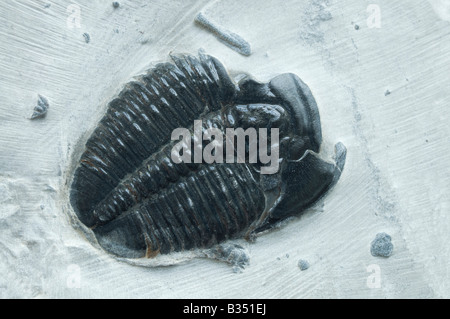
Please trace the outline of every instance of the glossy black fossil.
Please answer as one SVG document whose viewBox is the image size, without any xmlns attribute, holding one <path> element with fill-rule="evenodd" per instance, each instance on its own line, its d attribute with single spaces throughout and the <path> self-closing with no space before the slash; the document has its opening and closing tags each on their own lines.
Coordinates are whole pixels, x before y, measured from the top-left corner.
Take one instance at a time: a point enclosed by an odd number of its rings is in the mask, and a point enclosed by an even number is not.
<svg viewBox="0 0 450 319">
<path fill-rule="evenodd" d="M 246 77 L 237 84 L 232 81 L 221 63 L 215 58 L 201 54 L 198 58 L 191 56 L 172 56 L 174 63 L 162 63 L 126 86 L 117 98 L 110 102 L 106 113 L 87 142 L 73 178 L 70 196 L 72 206 L 81 222 L 93 230 L 100 245 L 107 251 L 118 256 L 130 258 L 151 257 L 176 251 L 210 247 L 225 240 L 266 230 L 285 218 L 299 213 L 322 197 L 338 180 L 345 163 L 346 149 L 340 142 L 336 146 L 335 164 L 322 160 L 318 155 L 322 141 L 320 118 L 316 103 L 308 87 L 294 74 L 282 74 L 264 85 Z M 170 133 L 176 128 L 192 128 L 195 120 L 203 120 L 203 129 L 234 127 L 280 128 L 279 171 L 272 175 L 260 175 L 261 164 L 205 164 L 173 163 L 170 154 L 173 143 Z"/>
</svg>

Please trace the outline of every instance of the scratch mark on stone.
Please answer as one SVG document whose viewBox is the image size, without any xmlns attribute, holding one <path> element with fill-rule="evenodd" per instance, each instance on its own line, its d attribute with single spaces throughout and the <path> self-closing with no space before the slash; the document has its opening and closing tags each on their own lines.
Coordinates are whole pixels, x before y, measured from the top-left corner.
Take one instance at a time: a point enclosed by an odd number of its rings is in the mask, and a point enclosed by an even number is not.
<svg viewBox="0 0 450 319">
<path fill-rule="evenodd" d="M 397 217 L 395 216 L 395 212 L 397 209 L 395 203 L 395 195 L 393 190 L 389 186 L 388 182 L 383 179 L 380 170 L 371 158 L 371 155 L 368 146 L 369 142 L 361 126 L 362 116 L 359 109 L 358 102 L 354 89 L 347 87 L 352 97 L 352 109 L 355 122 L 354 127 L 354 131 L 360 142 L 362 151 L 367 165 L 371 173 L 371 178 L 373 179 L 374 189 L 371 193 L 377 210 L 376 215 L 380 214 L 390 220 L 397 221 Z"/>
<path fill-rule="evenodd" d="M 234 33 L 219 26 L 207 18 L 200 12 L 195 19 L 195 22 L 199 24 L 214 34 L 218 39 L 229 47 L 241 54 L 247 56 L 251 55 L 251 48 L 250 44 L 241 37 Z"/>
<path fill-rule="evenodd" d="M 84 33 L 83 36 L 85 38 L 85 42 L 88 43 L 90 42 L 90 35 L 88 33 Z"/>
</svg>

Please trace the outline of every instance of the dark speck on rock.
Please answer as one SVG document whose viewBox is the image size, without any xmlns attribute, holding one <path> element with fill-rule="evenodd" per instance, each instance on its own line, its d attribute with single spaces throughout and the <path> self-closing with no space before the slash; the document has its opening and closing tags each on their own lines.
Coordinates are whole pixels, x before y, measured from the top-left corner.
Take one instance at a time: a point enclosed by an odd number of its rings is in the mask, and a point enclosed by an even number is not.
<svg viewBox="0 0 450 319">
<path fill-rule="evenodd" d="M 387 96 L 391 94 L 391 93 L 388 89 L 385 93 L 385 96 Z"/>
<path fill-rule="evenodd" d="M 38 104 L 34 109 L 33 113 L 31 117 L 31 120 L 33 120 L 45 117 L 48 111 L 49 105 L 48 100 L 44 97 L 40 95 L 39 94 Z"/>
<path fill-rule="evenodd" d="M 115 9 L 119 8 L 120 4 L 119 2 L 113 2 L 112 4 Z"/>
<path fill-rule="evenodd" d="M 298 267 L 299 267 L 301 271 L 303 271 L 307 270 L 310 266 L 309 262 L 306 260 L 300 259 L 298 262 Z"/>
<path fill-rule="evenodd" d="M 375 239 L 372 241 L 371 246 L 371 254 L 375 257 L 389 257 L 392 255 L 393 251 L 393 245 L 391 242 L 391 236 L 385 233 L 381 233 L 377 234 Z"/>
<path fill-rule="evenodd" d="M 360 26 L 358 25 L 356 25 L 354 26 L 355 30 L 359 30 L 360 28 Z"/>
<path fill-rule="evenodd" d="M 88 43 L 90 42 L 90 35 L 88 33 L 84 33 L 83 36 L 85 38 L 85 42 Z"/>
</svg>

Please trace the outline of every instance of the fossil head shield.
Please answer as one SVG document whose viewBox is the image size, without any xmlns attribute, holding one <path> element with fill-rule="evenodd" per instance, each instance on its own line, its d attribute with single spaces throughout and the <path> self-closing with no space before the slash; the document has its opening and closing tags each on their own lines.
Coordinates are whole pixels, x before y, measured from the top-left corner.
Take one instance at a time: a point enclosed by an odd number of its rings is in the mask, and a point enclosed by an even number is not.
<svg viewBox="0 0 450 319">
<path fill-rule="evenodd" d="M 247 77 L 236 84 L 230 77 L 222 64 L 211 56 L 201 54 L 197 57 L 186 55 L 172 57 L 173 63 L 160 63 L 135 81 L 128 83 L 119 95 L 109 103 L 105 116 L 101 120 L 86 143 L 72 180 L 70 195 L 71 204 L 81 223 L 92 230 L 103 249 L 117 256 L 129 258 L 153 257 L 157 255 L 198 248 L 206 248 L 230 239 L 264 231 L 289 216 L 299 214 L 318 200 L 337 182 L 345 165 L 346 150 L 342 143 L 335 144 L 335 164 L 324 160 L 319 156 L 322 139 L 319 111 L 310 89 L 294 74 L 284 74 L 277 76 L 268 83 L 260 83 Z"/>
</svg>

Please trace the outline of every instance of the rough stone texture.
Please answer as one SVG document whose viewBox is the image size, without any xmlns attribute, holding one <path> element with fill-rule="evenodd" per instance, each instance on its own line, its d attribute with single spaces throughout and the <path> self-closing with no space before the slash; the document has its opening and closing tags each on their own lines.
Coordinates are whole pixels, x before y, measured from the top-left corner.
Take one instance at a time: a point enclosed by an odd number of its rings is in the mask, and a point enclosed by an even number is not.
<svg viewBox="0 0 450 319">
<path fill-rule="evenodd" d="M 80 28 L 67 26 L 72 1 L 8 1 L 0 2 L 0 224 L 0 297 L 43 297 L 232 298 L 409 298 L 450 297 L 450 214 L 449 120 L 448 116 L 450 72 L 450 31 L 448 1 L 311 1 L 182 1 L 129 1 L 115 11 L 110 2 L 80 0 L 81 18 Z M 234 274 L 226 264 L 196 258 L 173 267 L 147 268 L 117 261 L 91 245 L 79 229 L 74 229 L 67 205 L 67 180 L 73 154 L 80 151 L 78 141 L 86 136 L 103 114 L 109 98 L 117 93 L 135 74 L 148 68 L 151 61 L 166 60 L 170 51 L 195 54 L 200 47 L 219 59 L 231 70 L 245 70 L 261 81 L 267 81 L 279 73 L 290 72 L 297 74 L 309 85 L 317 100 L 321 116 L 325 146 L 331 155 L 334 141 L 341 140 L 348 148 L 347 164 L 340 181 L 323 203 L 323 209 L 314 208 L 302 216 L 248 244 L 252 263 L 240 274 Z M 193 19 L 202 11 L 215 22 L 234 30 L 251 44 L 253 54 L 247 58 L 225 46 L 195 24 Z M 367 245 L 381 228 L 395 240 L 395 253 L 388 259 L 372 257 Z M 35 105 L 37 93 L 51 101 L 51 112 L 41 121 L 29 121 L 30 105 Z M 367 6 L 375 2 L 381 8 L 381 28 L 369 28 Z M 381 288 L 373 289 L 367 287 L 368 267 L 375 264 L 381 268 Z M 302 273 L 295 263 L 304 255 L 315 266 Z M 82 36 L 86 31 L 96 40 L 86 45 Z M 292 256 L 278 261 L 275 256 Z"/>
<path fill-rule="evenodd" d="M 49 105 L 48 101 L 43 97 L 39 95 L 37 104 L 34 108 L 33 115 L 32 113 L 31 120 L 32 120 L 45 117 L 48 111 Z"/>
<path fill-rule="evenodd" d="M 218 245 L 211 249 L 206 251 L 205 257 L 225 262 L 233 267 L 233 272 L 240 272 L 246 268 L 250 263 L 250 258 L 247 250 L 243 247 L 239 245 L 235 244 L 226 244 L 222 245 Z"/>
<path fill-rule="evenodd" d="M 305 271 L 305 270 L 309 269 L 310 265 L 308 261 L 306 260 L 300 259 L 298 262 L 298 267 L 299 267 L 301 271 Z"/>
<path fill-rule="evenodd" d="M 391 244 L 392 237 L 385 233 L 380 233 L 378 234 L 377 234 L 375 239 L 372 241 L 371 246 L 371 252 L 372 256 L 377 257 L 389 257 L 392 255 L 394 247 L 392 243 Z"/>
</svg>

